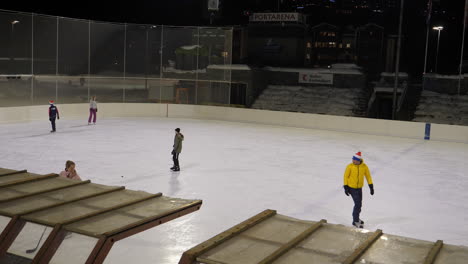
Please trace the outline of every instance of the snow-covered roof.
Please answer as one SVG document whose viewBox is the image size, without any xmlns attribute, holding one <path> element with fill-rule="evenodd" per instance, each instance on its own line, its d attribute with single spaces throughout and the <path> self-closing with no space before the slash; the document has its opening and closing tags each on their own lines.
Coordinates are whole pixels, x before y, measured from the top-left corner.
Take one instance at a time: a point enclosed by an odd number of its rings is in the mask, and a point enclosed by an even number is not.
<svg viewBox="0 0 468 264">
<path fill-rule="evenodd" d="M 227 70 L 251 70 L 250 66 L 243 64 L 238 64 L 226 65 L 222 65 L 212 64 L 214 65 L 210 65 L 206 68 L 210 69 Z"/>
<path fill-rule="evenodd" d="M 182 46 L 179 48 L 186 50 L 191 50 L 202 47 L 199 45 L 188 45 L 186 46 Z"/>
<path fill-rule="evenodd" d="M 430 74 L 426 74 L 425 73 L 424 78 L 443 79 L 460 79 L 460 76 L 462 79 L 468 77 L 468 74 L 460 75 L 446 75 L 436 74 L 428 73 Z"/>
<path fill-rule="evenodd" d="M 335 68 L 333 67 L 329 69 L 323 68 L 294 68 L 272 67 L 266 67 L 263 69 L 267 71 L 282 72 L 303 72 L 324 73 L 337 74 L 358 75 L 362 75 L 362 73 L 359 69 L 351 68 Z"/>
<path fill-rule="evenodd" d="M 386 77 L 394 77 L 395 75 L 395 73 L 393 72 L 383 72 L 382 71 L 381 76 Z M 398 75 L 400 77 L 408 77 L 408 74 L 404 72 L 399 72 Z"/>
</svg>

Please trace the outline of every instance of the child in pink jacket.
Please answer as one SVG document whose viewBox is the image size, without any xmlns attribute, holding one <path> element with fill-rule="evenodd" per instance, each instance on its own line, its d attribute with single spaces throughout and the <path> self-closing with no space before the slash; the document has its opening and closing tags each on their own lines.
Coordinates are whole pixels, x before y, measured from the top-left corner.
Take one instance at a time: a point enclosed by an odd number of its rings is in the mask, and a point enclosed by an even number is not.
<svg viewBox="0 0 468 264">
<path fill-rule="evenodd" d="M 61 172 L 60 171 L 60 176 L 63 177 L 74 180 L 81 180 L 80 176 L 78 174 L 75 169 L 75 163 L 72 161 L 68 160 L 66 163 L 65 170 Z"/>
</svg>

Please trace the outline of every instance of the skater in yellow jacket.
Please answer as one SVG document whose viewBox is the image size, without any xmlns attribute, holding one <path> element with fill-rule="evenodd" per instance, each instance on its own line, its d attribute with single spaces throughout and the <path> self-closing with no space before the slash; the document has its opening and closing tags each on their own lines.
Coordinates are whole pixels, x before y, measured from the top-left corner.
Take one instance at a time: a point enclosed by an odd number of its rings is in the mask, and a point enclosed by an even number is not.
<svg viewBox="0 0 468 264">
<path fill-rule="evenodd" d="M 362 188 L 364 184 L 364 177 L 365 177 L 369 186 L 371 195 L 374 195 L 374 191 L 372 178 L 369 169 L 363 160 L 361 152 L 357 152 L 352 159 L 352 163 L 347 166 L 344 175 L 344 187 L 345 193 L 348 197 L 351 193 L 354 203 L 353 216 L 353 225 L 359 228 L 363 228 L 364 222 L 359 217 L 361 211 L 362 203 Z"/>
</svg>

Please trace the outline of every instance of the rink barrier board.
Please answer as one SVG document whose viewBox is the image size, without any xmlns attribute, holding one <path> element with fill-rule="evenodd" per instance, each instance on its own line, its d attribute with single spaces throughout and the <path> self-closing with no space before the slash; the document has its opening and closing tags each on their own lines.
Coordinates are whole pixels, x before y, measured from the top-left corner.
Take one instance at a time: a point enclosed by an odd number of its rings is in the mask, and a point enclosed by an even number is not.
<svg viewBox="0 0 468 264">
<path fill-rule="evenodd" d="M 106 194 L 122 190 L 125 188 L 123 187 L 116 187 L 114 188 L 113 188 L 94 193 L 87 195 L 82 196 L 77 198 L 63 201 L 57 200 L 57 203 L 53 203 L 49 205 L 35 208 L 34 209 L 24 210 L 19 213 L 14 215 L 10 213 L 0 209 L 0 213 L 6 216 L 10 216 L 10 217 L 18 215 L 23 217 L 24 216 L 38 212 L 50 209 L 68 204 L 75 202 L 76 202 Z M 45 223 L 37 221 L 36 224 L 43 224 Z M 70 186 L 67 188 L 72 188 L 77 186 L 79 185 L 73 185 L 75 186 Z M 17 198 L 13 200 L 12 201 L 17 200 L 24 199 L 22 198 Z M 54 191 L 49 191 L 52 192 Z"/>
<path fill-rule="evenodd" d="M 0 174 L 0 177 L 4 176 L 15 175 L 13 174 L 27 173 L 27 170 L 23 170 L 19 171 L 15 171 L 7 172 Z"/>
<path fill-rule="evenodd" d="M 104 216 L 108 213 L 115 213 L 116 216 L 125 215 L 125 212 L 119 212 L 119 209 L 136 209 L 147 211 L 146 206 L 150 206 L 158 199 L 165 197 L 165 199 L 159 201 L 163 207 L 160 209 L 154 206 L 149 216 L 143 217 L 140 215 L 135 215 L 135 221 L 122 225 L 116 227 L 111 230 L 101 234 L 95 234 L 83 232 L 76 232 L 81 234 L 86 233 L 87 236 L 97 237 L 101 243 L 94 248 L 92 256 L 89 256 L 87 263 L 103 263 L 114 243 L 118 241 L 185 215 L 199 210 L 202 204 L 202 200 L 190 200 L 166 197 L 159 193 L 154 194 L 138 191 L 142 197 L 137 199 L 131 199 L 131 201 L 113 206 L 109 206 L 77 217 L 71 218 L 61 222 L 54 222 L 40 221 L 29 216 L 29 214 L 46 210 L 84 200 L 120 190 L 125 190 L 125 187 L 112 187 L 103 185 L 99 185 L 103 191 L 95 192 L 96 188 L 92 189 L 94 193 L 65 201 L 54 203 L 50 205 L 22 211 L 18 214 L 12 215 L 7 212 L 0 211 L 0 215 L 12 216 L 6 227 L 0 234 L 0 258 L 6 256 L 8 250 L 23 229 L 26 223 L 34 223 L 54 228 L 53 229 L 33 259 L 31 263 L 48 263 L 52 258 L 64 239 L 66 233 L 70 231 L 67 225 L 78 223 L 81 221 L 95 217 Z M 10 198 L 7 202 L 18 202 L 24 199 L 32 199 L 37 195 L 41 195 L 55 192 L 65 191 L 69 188 L 84 186 L 91 184 L 89 180 L 82 182 L 77 182 L 71 185 L 47 189 Z M 9 179 L 0 189 L 16 185 L 33 183 L 43 179 L 51 178 L 54 179 L 57 174 L 40 175 L 33 174 L 37 176 L 19 180 Z M 10 175 L 25 173 L 23 171 L 7 170 Z M 165 204 L 170 205 L 167 209 L 163 209 Z M 6 202 L 0 201 L 0 209 L 2 204 L 6 204 Z M 171 205 L 174 201 L 178 201 L 175 205 Z M 0 171 L 7 171 L 5 169 L 0 168 Z M 153 214 L 158 211 L 161 212 L 156 215 Z"/>
<path fill-rule="evenodd" d="M 179 208 L 163 214 L 151 217 L 146 218 L 131 224 L 106 232 L 101 235 L 112 237 L 114 241 L 118 241 L 128 237 L 129 233 L 124 233 L 128 230 L 137 228 L 133 232 L 137 231 L 147 224 L 147 222 L 151 222 L 155 226 L 166 222 L 184 215 L 189 211 L 192 212 L 200 209 L 202 202 L 200 201 L 196 201 Z M 65 227 L 67 230 L 72 231 L 72 228 Z M 174 218 L 170 218 L 174 216 Z"/>
<path fill-rule="evenodd" d="M 178 264 L 196 264 L 203 263 L 210 264 L 229 263 L 242 261 L 246 264 L 261 263 L 261 264 L 272 263 L 294 263 L 298 264 L 321 263 L 319 262 L 313 262 L 309 257 L 304 263 L 304 257 L 295 260 L 293 257 L 296 245 L 304 251 L 307 251 L 327 257 L 333 258 L 337 262 L 345 264 L 359 263 L 369 261 L 373 258 L 380 258 L 379 263 L 393 263 L 392 254 L 409 254 L 402 257 L 410 259 L 418 258 L 421 260 L 415 263 L 427 264 L 438 263 L 437 258 L 444 249 L 443 241 L 439 240 L 434 243 L 427 241 L 394 236 L 385 234 L 379 229 L 374 232 L 370 232 L 352 227 L 347 227 L 340 225 L 327 224 L 325 220 L 321 220 L 289 241 L 279 242 L 278 237 L 271 234 L 264 239 L 241 234 L 247 230 L 242 230 L 238 232 L 231 232 L 238 229 L 245 221 L 222 233 L 202 243 L 183 253 L 183 254 Z M 233 246 L 235 242 L 229 243 L 229 239 L 234 239 L 237 237 L 246 237 L 254 239 L 254 241 L 282 245 L 261 261 L 250 262 L 245 261 L 248 251 L 242 251 L 242 254 L 235 250 L 243 250 Z M 355 232 L 364 234 L 360 237 L 365 239 L 366 235 L 370 233 L 364 241 L 355 236 L 358 246 L 344 259 L 339 260 L 342 256 L 338 252 L 333 250 L 320 253 L 320 249 L 314 249 L 305 245 L 299 246 L 299 244 L 308 238 L 312 238 L 313 243 L 327 247 L 333 247 L 335 241 L 342 247 L 346 245 L 340 244 L 349 237 L 349 234 L 354 234 Z M 450 257 L 445 256 L 445 259 L 439 261 L 445 261 L 449 258 L 449 263 L 456 264 L 465 264 L 466 258 L 462 257 L 468 254 L 468 247 L 459 246 L 445 245 L 449 247 L 455 247 L 458 251 L 454 254 L 453 248 L 445 253 L 452 257 L 450 262 Z M 325 224 L 347 230 L 340 241 L 339 236 L 334 238 L 323 233 L 318 237 L 314 237 L 315 231 L 322 228 Z M 271 229 L 273 223 L 268 223 L 270 218 L 266 218 L 262 221 L 258 221 L 254 224 L 249 226 L 250 229 L 259 224 L 267 225 L 270 224 L 270 230 L 277 230 Z M 393 243 L 387 244 L 381 241 L 379 246 L 373 247 L 378 240 L 386 241 L 389 240 Z M 249 246 L 257 250 L 260 248 L 253 242 Z M 227 237 L 223 236 L 217 237 L 225 233 L 232 234 Z M 320 237 L 323 239 L 325 237 L 330 240 L 319 241 Z M 370 254 L 366 259 L 362 256 L 366 253 Z M 289 253 L 285 260 L 280 257 Z M 268 210 L 274 213 L 276 216 L 276 211 Z M 274 228 L 281 228 L 274 224 Z M 205 254 L 210 251 L 212 254 Z M 302 219 L 297 222 L 302 223 Z M 395 250 L 400 250 L 400 252 L 395 252 Z M 405 251 L 409 248 L 411 251 Z"/>
<path fill-rule="evenodd" d="M 9 198 L 7 199 L 0 199 L 0 203 L 4 203 L 19 199 L 22 199 L 33 196 L 59 190 L 80 185 L 89 183 L 91 182 L 90 180 L 86 180 L 86 181 L 77 182 L 75 183 L 71 183 L 71 184 L 53 188 L 51 188 L 39 191 L 26 194 Z"/>
<path fill-rule="evenodd" d="M 379 229 L 374 232 L 372 236 L 371 236 L 354 251 L 343 263 L 344 264 L 353 264 L 356 260 L 357 262 L 358 258 L 362 256 L 367 249 L 368 249 L 381 235 L 382 237 L 383 231 Z"/>
<path fill-rule="evenodd" d="M 117 230 L 114 230 L 103 236 L 107 238 L 106 239 L 102 247 L 100 247 L 98 251 L 96 248 L 97 253 L 95 259 L 90 258 L 86 263 L 103 263 L 105 259 L 110 251 L 114 243 L 133 235 L 148 229 L 170 221 L 182 216 L 199 210 L 202 203 L 201 201 L 197 201 L 180 209 L 174 210 L 166 214 L 142 220 L 137 223 L 132 224 Z M 105 236 L 110 235 L 109 238 Z"/>
<path fill-rule="evenodd" d="M 57 223 L 49 223 L 45 222 L 42 224 L 49 226 L 55 226 L 54 230 L 57 229 L 53 234 L 49 235 L 48 239 L 51 241 L 48 243 L 59 244 L 63 241 L 64 237 L 59 234 L 65 234 L 67 230 L 70 231 L 72 230 L 65 229 L 64 226 L 90 218 L 99 215 L 119 209 L 127 206 L 132 205 L 155 198 L 161 197 L 163 193 L 159 193 L 151 195 L 145 197 L 115 206 L 89 213 L 85 215 L 73 218 L 63 222 Z M 33 263 L 46 263 L 51 260 L 53 256 L 52 252 L 48 252 L 46 256 L 46 249 L 43 254 L 43 255 L 35 257 Z M 97 235 L 80 231 L 74 230 L 72 232 L 99 239 L 100 242 L 102 240 L 106 241 L 107 237 L 101 235 Z M 37 220 L 29 219 L 27 217 L 23 217 L 30 222 L 37 222 Z M 54 252 L 58 247 L 52 246 Z M 99 241 L 98 245 L 94 248 L 102 246 Z M 96 249 L 92 251 L 94 255 Z M 58 224 L 60 228 L 56 228 Z M 85 262 L 88 263 L 95 263 L 94 262 Z M 100 249 L 96 251 L 99 253 Z M 59 232 L 60 229 L 63 232 Z M 50 256 L 50 259 L 47 258 Z M 101 260 L 104 261 L 104 259 Z"/>
<path fill-rule="evenodd" d="M 436 258 L 443 246 L 443 242 L 442 240 L 438 240 L 434 245 L 429 253 L 426 258 L 424 262 L 424 264 L 432 264 L 434 263 Z"/>
<path fill-rule="evenodd" d="M 183 253 L 179 264 L 186 264 L 193 263 L 199 256 L 212 249 L 216 247 L 226 241 L 265 220 L 277 214 L 275 210 L 266 210 L 262 212 L 221 233 L 198 245 Z"/>
<path fill-rule="evenodd" d="M 37 176 L 33 176 L 29 178 L 12 181 L 4 183 L 0 183 L 0 188 L 3 187 L 7 187 L 21 184 L 26 183 L 43 180 L 45 179 L 54 178 L 59 176 L 58 174 L 52 173 L 53 174 L 41 175 Z M 30 175 L 32 174 L 26 173 Z"/>
<path fill-rule="evenodd" d="M 109 189 L 83 196 L 82 196 L 78 198 L 65 201 L 42 207 L 40 207 L 26 211 L 21 212 L 21 218 L 30 222 L 42 225 L 47 225 L 52 226 L 58 223 L 52 223 L 45 221 L 38 220 L 31 217 L 28 217 L 28 215 L 52 209 L 58 207 L 78 202 L 83 201 L 87 199 L 95 198 L 103 195 L 121 191 L 126 189 L 123 187 L 114 187 L 116 188 Z"/>
<path fill-rule="evenodd" d="M 41 207 L 26 211 L 24 211 L 19 214 L 15 215 L 11 215 L 10 213 L 0 210 L 0 215 L 9 216 L 13 218 L 10 222 L 14 227 L 21 226 L 21 228 L 11 228 L 13 229 L 6 228 L 2 231 L 6 233 L 4 236 L 11 238 L 3 243 L 5 243 L 2 248 L 8 249 L 21 231 L 26 222 L 36 223 L 40 225 L 53 226 L 53 224 L 51 225 L 42 221 L 38 221 L 34 219 L 27 219 L 26 215 L 54 208 L 60 206 L 83 200 L 95 197 L 113 192 L 123 190 L 125 187 L 118 187 L 96 193 L 84 196 L 74 199 L 63 202 L 60 202 L 52 205 Z M 0 250 L 0 257 L 5 253 Z M 11 241 L 9 245 L 7 241 Z"/>
<path fill-rule="evenodd" d="M 418 122 L 399 121 L 352 117 L 275 111 L 212 106 L 172 104 L 138 103 L 98 103 L 99 110 L 98 115 L 98 123 L 100 118 L 136 117 L 201 119 L 240 122 L 313 129 L 341 132 L 357 133 L 365 135 L 386 136 L 417 139 L 424 139 L 428 136 L 433 141 L 442 141 L 468 143 L 468 127 L 452 125 L 431 124 L 430 135 L 426 134 L 426 123 Z M 23 122 L 42 120 L 47 123 L 47 105 L 42 106 L 6 107 L 0 107 L 0 123 Z M 87 121 L 89 113 L 89 104 L 58 104 L 61 119 L 82 119 Z"/>
<path fill-rule="evenodd" d="M 96 245 L 85 263 L 102 263 L 110 251 L 114 243 L 133 235 L 162 224 L 182 216 L 199 210 L 202 203 L 200 200 L 180 208 L 176 209 L 161 215 L 147 218 L 137 222 L 101 235 L 89 234 L 88 232 L 88 236 L 93 236 L 99 239 Z M 46 263 L 50 260 L 57 249 L 59 244 L 63 241 L 64 234 L 68 231 L 81 234 L 86 234 L 86 233 L 75 229 L 60 225 L 60 227 L 55 226 L 56 231 L 53 235 L 48 237 L 47 246 L 42 246 L 51 250 L 41 252 L 41 256 L 37 256 L 32 263 Z M 153 199 L 158 198 L 161 196 L 150 198 Z"/>
<path fill-rule="evenodd" d="M 327 222 L 327 221 L 323 219 L 319 222 L 314 224 L 306 230 L 279 248 L 271 254 L 258 263 L 261 264 L 270 264 L 293 248 L 294 247 L 300 243 L 309 236 L 323 226 L 323 224 Z"/>
<path fill-rule="evenodd" d="M 35 223 L 43 225 L 52 226 L 57 225 L 55 224 L 65 225 L 80 221 L 101 214 L 121 208 L 130 205 L 145 201 L 152 198 L 161 196 L 163 194 L 159 193 L 158 194 L 150 195 L 121 204 L 115 206 L 109 207 L 99 210 L 94 211 L 84 215 L 79 216 L 66 220 L 58 222 L 52 222 L 48 221 L 40 220 L 28 215 L 52 209 L 63 205 L 54 206 L 44 209 L 36 211 L 27 215 L 22 216 L 22 219 L 26 220 L 29 222 Z M 102 195 L 124 191 L 125 191 L 125 188 L 118 188 L 112 189 L 102 193 L 94 194 L 90 197 L 86 197 L 78 199 L 78 201 L 74 201 L 71 203 L 76 203 L 82 201 L 93 198 L 98 198 Z M 67 202 L 65 205 L 72 204 Z M 83 235 L 92 236 L 87 234 Z"/>
<path fill-rule="evenodd" d="M 389 136 L 411 138 L 419 139 L 423 138 L 424 128 L 424 123 L 396 121 L 340 116 L 301 113 L 285 112 L 251 109 L 243 109 L 222 107 L 187 105 L 169 105 L 169 117 L 203 119 L 238 122 L 255 123 L 269 125 L 302 128 L 323 130 L 341 132 L 348 132 L 366 135 Z"/>
</svg>

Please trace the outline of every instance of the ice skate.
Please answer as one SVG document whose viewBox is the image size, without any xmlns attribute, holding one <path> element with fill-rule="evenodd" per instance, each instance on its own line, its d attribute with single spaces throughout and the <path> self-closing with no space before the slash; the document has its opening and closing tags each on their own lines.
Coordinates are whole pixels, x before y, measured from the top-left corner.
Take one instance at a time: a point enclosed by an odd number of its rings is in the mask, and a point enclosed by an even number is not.
<svg viewBox="0 0 468 264">
<path fill-rule="evenodd" d="M 352 225 L 358 228 L 362 228 L 361 229 L 364 227 L 363 224 L 362 224 L 359 222 L 353 222 Z"/>
</svg>

